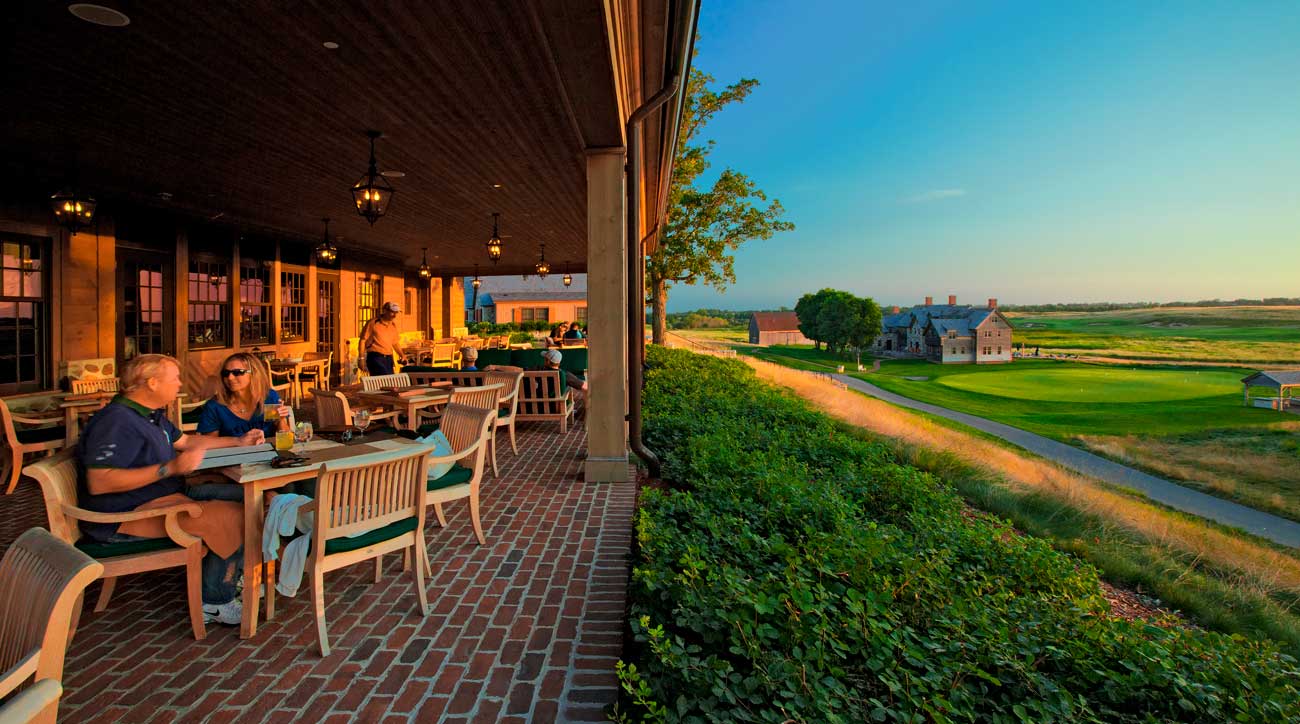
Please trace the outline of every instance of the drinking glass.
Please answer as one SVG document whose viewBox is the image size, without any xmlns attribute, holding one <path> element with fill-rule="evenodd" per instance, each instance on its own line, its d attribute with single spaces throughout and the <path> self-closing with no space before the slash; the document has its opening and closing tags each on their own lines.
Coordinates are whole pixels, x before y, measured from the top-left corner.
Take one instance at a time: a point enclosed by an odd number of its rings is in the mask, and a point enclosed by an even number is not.
<svg viewBox="0 0 1300 724">
<path fill-rule="evenodd" d="M 314 433 L 313 427 L 310 422 L 304 421 L 296 424 L 294 431 L 294 437 L 296 442 L 304 446 L 312 440 Z"/>
<path fill-rule="evenodd" d="M 358 410 L 354 411 L 354 424 L 363 435 L 371 420 L 371 410 L 363 409 Z"/>
<path fill-rule="evenodd" d="M 277 422 L 280 418 L 279 410 L 280 404 L 278 403 L 271 404 L 263 404 L 263 420 L 267 422 Z"/>
<path fill-rule="evenodd" d="M 276 431 L 275 440 L 275 449 L 278 451 L 291 451 L 293 447 L 295 439 L 295 435 L 292 431 L 284 430 Z"/>
</svg>

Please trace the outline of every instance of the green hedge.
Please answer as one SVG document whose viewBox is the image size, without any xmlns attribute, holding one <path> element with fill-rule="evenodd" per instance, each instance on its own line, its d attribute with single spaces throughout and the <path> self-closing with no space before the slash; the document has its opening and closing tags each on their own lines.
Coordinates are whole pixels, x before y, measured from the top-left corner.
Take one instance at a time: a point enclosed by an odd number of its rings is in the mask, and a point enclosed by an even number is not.
<svg viewBox="0 0 1300 724">
<path fill-rule="evenodd" d="M 655 347 L 650 350 L 645 410 L 647 443 L 663 457 L 667 489 L 646 491 L 637 518 L 637 548 L 630 594 L 634 644 L 628 666 L 619 668 L 625 691 L 620 714 L 625 720 L 746 721 L 1284 721 L 1300 719 L 1297 663 L 1270 644 L 1195 630 L 1172 630 L 1109 618 L 1094 569 L 1031 537 L 1016 535 L 999 522 L 965 514 L 959 498 L 940 480 L 897 462 L 890 449 L 843 432 L 829 417 L 757 379 L 745 364 Z"/>
</svg>

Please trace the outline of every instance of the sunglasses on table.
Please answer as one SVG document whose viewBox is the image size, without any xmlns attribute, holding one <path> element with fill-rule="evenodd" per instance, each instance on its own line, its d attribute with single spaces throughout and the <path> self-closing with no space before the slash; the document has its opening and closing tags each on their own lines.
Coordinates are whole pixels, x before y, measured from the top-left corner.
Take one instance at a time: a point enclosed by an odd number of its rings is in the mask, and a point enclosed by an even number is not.
<svg viewBox="0 0 1300 724">
<path fill-rule="evenodd" d="M 249 374 L 250 369 L 237 368 L 235 369 L 223 369 L 220 374 L 223 378 L 232 376 L 239 377 Z"/>
</svg>

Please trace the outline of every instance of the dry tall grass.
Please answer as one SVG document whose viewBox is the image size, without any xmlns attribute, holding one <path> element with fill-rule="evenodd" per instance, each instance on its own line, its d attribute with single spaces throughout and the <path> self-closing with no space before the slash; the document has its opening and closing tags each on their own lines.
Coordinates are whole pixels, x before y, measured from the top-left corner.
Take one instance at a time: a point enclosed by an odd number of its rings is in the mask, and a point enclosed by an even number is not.
<svg viewBox="0 0 1300 724">
<path fill-rule="evenodd" d="M 1237 571 L 1242 578 L 1236 584 L 1267 596 L 1274 593 L 1300 594 L 1300 559 L 1171 513 L 1147 502 L 1103 488 L 1097 481 L 1066 470 L 1054 464 L 1017 453 L 983 439 L 932 422 L 910 412 L 854 392 L 824 377 L 745 357 L 763 380 L 784 386 L 840 420 L 915 447 L 946 452 L 971 465 L 990 472 L 1015 488 L 1047 494 L 1132 532 L 1154 544 L 1181 551 L 1228 570 Z"/>
</svg>

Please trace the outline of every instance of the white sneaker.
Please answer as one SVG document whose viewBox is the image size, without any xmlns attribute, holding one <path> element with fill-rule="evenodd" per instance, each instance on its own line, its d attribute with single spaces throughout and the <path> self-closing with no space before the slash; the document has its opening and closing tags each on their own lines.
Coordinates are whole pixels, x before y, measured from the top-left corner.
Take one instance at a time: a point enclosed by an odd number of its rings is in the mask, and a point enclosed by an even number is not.
<svg viewBox="0 0 1300 724">
<path fill-rule="evenodd" d="M 242 621 L 242 602 L 237 598 L 227 603 L 218 605 L 210 604 L 203 604 L 203 610 L 205 623 L 217 623 L 225 625 L 239 625 Z"/>
</svg>

